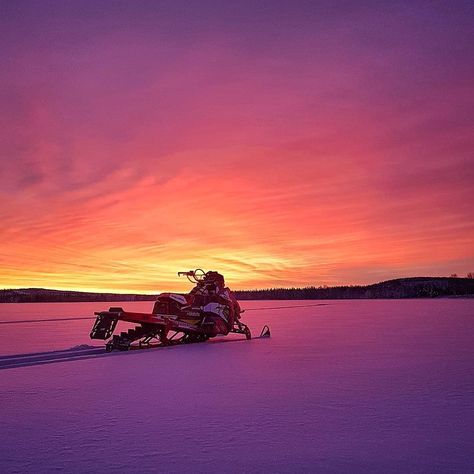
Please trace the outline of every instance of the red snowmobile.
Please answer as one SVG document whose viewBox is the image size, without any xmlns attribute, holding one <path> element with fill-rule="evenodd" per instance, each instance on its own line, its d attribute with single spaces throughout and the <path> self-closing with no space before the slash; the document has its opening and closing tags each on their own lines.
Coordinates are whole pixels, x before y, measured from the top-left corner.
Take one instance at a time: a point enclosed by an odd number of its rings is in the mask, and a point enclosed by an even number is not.
<svg viewBox="0 0 474 474">
<path fill-rule="evenodd" d="M 245 335 L 247 339 L 251 339 L 251 332 L 247 325 L 240 321 L 242 311 L 236 299 L 230 290 L 225 286 L 224 277 L 216 271 L 205 272 L 200 269 L 178 273 L 179 277 L 184 274 L 195 286 L 189 294 L 163 293 L 158 296 L 151 314 L 145 313 L 128 312 L 118 307 L 111 307 L 108 311 L 96 312 L 96 321 L 90 334 L 91 339 L 100 339 L 105 340 L 111 337 L 119 320 L 138 324 L 135 327 L 112 337 L 106 344 L 107 351 L 135 348 L 184 343 L 202 342 L 218 335 L 226 335 L 231 332 Z M 270 336 L 270 331 L 266 325 L 262 331 L 261 336 Z"/>
</svg>

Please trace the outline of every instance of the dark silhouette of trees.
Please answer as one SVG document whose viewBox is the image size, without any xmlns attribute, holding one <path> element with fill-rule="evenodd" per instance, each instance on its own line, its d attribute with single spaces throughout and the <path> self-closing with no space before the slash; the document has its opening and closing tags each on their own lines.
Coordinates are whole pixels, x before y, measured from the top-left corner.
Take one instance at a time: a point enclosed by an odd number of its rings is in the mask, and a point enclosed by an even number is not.
<svg viewBox="0 0 474 474">
<path fill-rule="evenodd" d="M 391 299 L 396 298 L 429 298 L 443 296 L 457 296 L 474 295 L 474 279 L 452 277 L 448 278 L 426 277 L 416 277 L 414 278 L 398 279 L 365 286 L 312 287 L 302 288 L 279 288 L 259 290 L 236 291 L 236 298 L 245 300 L 254 299 L 348 299 L 383 298 Z"/>
<path fill-rule="evenodd" d="M 317 287 L 313 286 L 302 288 L 276 288 L 252 290 L 235 291 L 236 297 L 242 300 L 264 300 L 275 299 L 279 300 L 332 299 L 399 298 L 430 298 L 442 296 L 459 296 L 474 295 L 474 279 L 471 272 L 467 278 L 451 277 L 418 277 L 392 280 L 365 286 L 341 286 L 333 287 L 321 286 Z M 0 290 L 0 302 L 6 303 L 29 302 L 78 302 L 153 301 L 157 297 L 153 295 L 96 293 L 39 289 L 17 289 L 15 290 Z"/>
<path fill-rule="evenodd" d="M 74 302 L 129 301 L 152 301 L 157 298 L 153 295 L 120 294 L 106 293 L 99 293 L 55 290 L 43 289 L 24 289 L 0 290 L 0 303 L 33 302 Z"/>
</svg>

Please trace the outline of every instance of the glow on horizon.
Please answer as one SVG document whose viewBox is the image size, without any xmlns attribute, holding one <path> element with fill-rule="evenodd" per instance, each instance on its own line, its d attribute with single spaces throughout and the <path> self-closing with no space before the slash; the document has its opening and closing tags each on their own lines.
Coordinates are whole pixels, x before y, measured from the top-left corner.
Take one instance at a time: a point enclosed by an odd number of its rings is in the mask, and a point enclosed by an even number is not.
<svg viewBox="0 0 474 474">
<path fill-rule="evenodd" d="M 312 285 L 365 284 L 397 277 L 463 274 L 474 270 L 473 149 L 471 29 L 462 3 L 449 9 L 438 5 L 356 6 L 349 11 L 333 6 L 274 4 L 271 13 L 249 3 L 238 10 L 199 2 L 184 11 L 150 4 L 133 7 L 126 3 L 108 12 L 85 2 L 84 10 L 57 2 L 40 7 L 27 3 L 5 5 L 1 23 L 5 36 L 0 51 L 7 60 L 0 74 L 1 97 L 0 176 L 0 288 L 32 287 L 146 293 L 188 289 L 188 282 L 178 279 L 175 272 L 199 267 L 221 271 L 230 286 L 241 289 Z"/>
</svg>

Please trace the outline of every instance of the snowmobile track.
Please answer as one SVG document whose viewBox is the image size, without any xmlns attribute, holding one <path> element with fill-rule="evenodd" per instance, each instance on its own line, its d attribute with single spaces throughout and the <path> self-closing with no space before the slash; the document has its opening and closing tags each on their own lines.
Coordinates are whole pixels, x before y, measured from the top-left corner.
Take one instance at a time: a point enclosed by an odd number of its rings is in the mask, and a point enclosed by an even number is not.
<svg viewBox="0 0 474 474">
<path fill-rule="evenodd" d="M 173 347 L 185 347 L 185 345 L 177 344 L 179 345 L 163 346 L 160 345 L 140 348 L 133 345 L 130 351 L 121 351 L 107 352 L 104 347 L 94 346 L 83 349 L 75 349 L 75 348 L 63 350 L 18 354 L 0 356 L 0 371 L 2 370 L 26 367 L 56 363 L 77 361 L 96 358 L 118 356 L 122 356 L 133 353 L 136 354 L 152 349 L 170 349 Z M 231 342 L 246 341 L 246 339 L 236 338 L 229 339 L 217 338 L 206 342 L 207 344 L 211 344 Z M 252 337 L 252 340 L 268 338 L 264 336 Z M 203 344 L 204 342 L 198 343 Z"/>
</svg>

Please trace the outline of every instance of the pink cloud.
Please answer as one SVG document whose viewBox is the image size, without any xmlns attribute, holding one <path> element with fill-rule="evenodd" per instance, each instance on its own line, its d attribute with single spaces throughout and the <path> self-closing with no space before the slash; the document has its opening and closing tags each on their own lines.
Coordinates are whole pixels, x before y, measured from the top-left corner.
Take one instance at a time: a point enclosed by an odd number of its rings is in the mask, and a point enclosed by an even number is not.
<svg viewBox="0 0 474 474">
<path fill-rule="evenodd" d="M 471 99 L 472 68 L 466 67 L 469 35 L 461 15 L 418 7 L 428 20 L 402 10 L 354 8 L 351 12 L 286 10 L 282 5 L 275 7 L 275 24 L 258 22 L 244 10 L 232 13 L 207 11 L 207 21 L 195 11 L 183 25 L 177 12 L 116 11 L 104 19 L 97 10 L 73 11 L 61 6 L 55 16 L 13 15 L 3 47 L 8 60 L 0 76 L 2 114 L 0 144 L 0 213 L 1 219 L 0 286 L 46 286 L 150 291 L 174 286 L 173 272 L 196 265 L 223 269 L 239 287 L 290 285 L 354 283 L 424 272 L 432 274 L 472 271 L 474 216 L 470 202 L 473 177 Z M 451 14 L 452 30 L 440 20 Z"/>
</svg>

